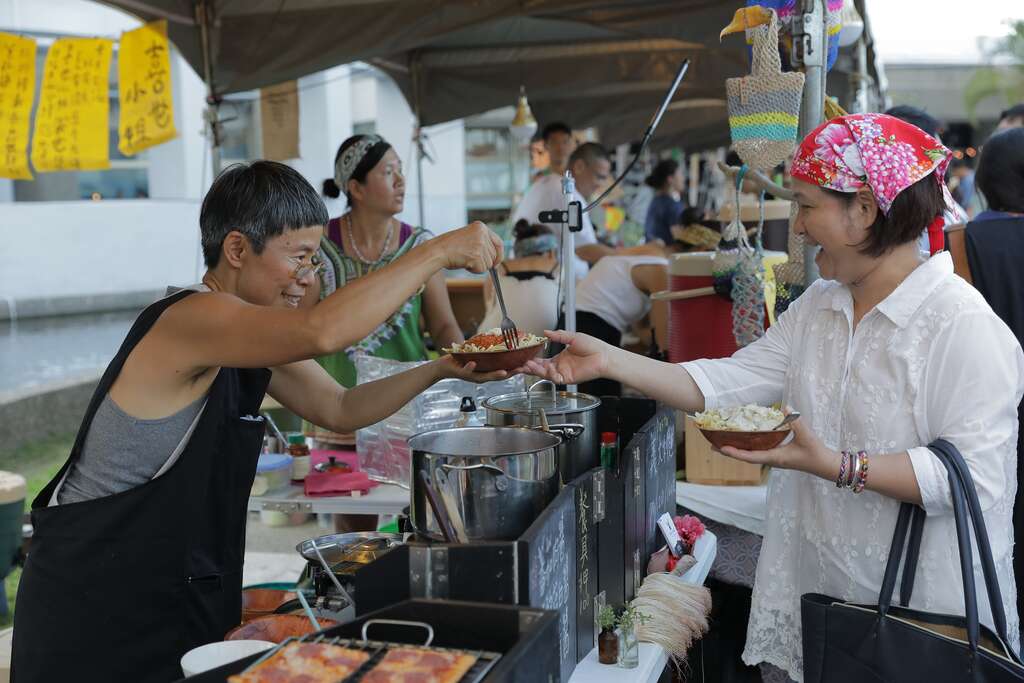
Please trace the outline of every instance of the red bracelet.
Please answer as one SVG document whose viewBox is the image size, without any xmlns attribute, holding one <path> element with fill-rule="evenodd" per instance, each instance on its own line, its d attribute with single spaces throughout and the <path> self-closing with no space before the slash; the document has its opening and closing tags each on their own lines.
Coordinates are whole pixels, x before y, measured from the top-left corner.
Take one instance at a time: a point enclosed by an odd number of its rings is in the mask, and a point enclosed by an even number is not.
<svg viewBox="0 0 1024 683">
<path fill-rule="evenodd" d="M 850 458 L 850 454 L 843 450 L 840 454 L 841 462 L 838 475 L 835 484 L 837 488 L 843 488 L 845 485 L 845 481 L 847 473 L 848 465 Z"/>
</svg>

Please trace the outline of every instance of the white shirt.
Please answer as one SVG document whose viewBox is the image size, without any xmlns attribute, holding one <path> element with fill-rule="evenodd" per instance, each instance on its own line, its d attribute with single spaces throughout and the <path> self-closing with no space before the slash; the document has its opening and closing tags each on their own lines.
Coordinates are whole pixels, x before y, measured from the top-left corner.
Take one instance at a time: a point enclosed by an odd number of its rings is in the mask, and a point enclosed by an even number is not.
<svg viewBox="0 0 1024 683">
<path fill-rule="evenodd" d="M 652 264 L 668 266 L 667 259 L 655 256 L 606 256 L 596 263 L 576 289 L 576 303 L 578 311 L 586 311 L 597 315 L 621 332 L 625 332 L 633 323 L 641 319 L 650 310 L 651 302 L 649 294 L 638 289 L 632 279 L 632 270 L 635 266 Z"/>
<path fill-rule="evenodd" d="M 963 592 L 946 470 L 925 446 L 941 436 L 956 445 L 968 463 L 984 512 L 1005 609 L 1011 647 L 1020 650 L 1012 556 L 1013 540 L 1012 516 L 1016 484 L 1017 407 L 1024 392 L 1024 356 L 1015 337 L 974 288 L 953 274 L 951 255 L 942 252 L 919 267 L 852 330 L 853 308 L 849 289 L 833 281 L 817 281 L 760 339 L 728 359 L 702 360 L 684 364 L 702 391 L 708 407 L 782 401 L 796 410 L 830 449 L 868 452 L 874 457 L 908 451 L 927 514 L 911 609 L 964 615 Z M 759 559 L 743 660 L 751 665 L 765 660 L 784 669 L 799 682 L 803 672 L 800 627 L 800 595 L 815 592 L 861 603 L 876 604 L 900 502 L 867 490 L 858 495 L 810 474 L 774 468 L 769 479 L 767 527 Z M 981 620 L 991 627 L 992 619 L 976 552 L 975 571 Z"/>
<path fill-rule="evenodd" d="M 522 332 L 528 332 L 538 336 L 543 336 L 545 330 L 555 329 L 558 317 L 558 271 L 551 278 L 539 274 L 524 281 L 505 274 L 504 268 L 498 267 L 499 279 L 505 304 L 518 329 Z M 503 317 L 495 296 L 487 304 L 485 315 L 477 330 L 480 333 L 499 327 Z"/>
<path fill-rule="evenodd" d="M 566 210 L 566 201 L 562 193 L 561 176 L 548 175 L 539 179 L 531 185 L 511 218 L 513 226 L 519 219 L 526 219 L 530 224 L 538 223 L 539 212 L 554 210 Z M 582 232 L 574 233 L 575 247 L 597 243 L 596 234 L 591 220 L 588 214 L 582 214 Z M 575 260 L 574 273 L 577 280 L 583 278 L 589 270 L 589 263 L 577 256 Z M 575 190 L 570 201 L 578 201 L 585 207 L 588 202 Z M 561 231 L 561 223 L 549 224 Z"/>
</svg>

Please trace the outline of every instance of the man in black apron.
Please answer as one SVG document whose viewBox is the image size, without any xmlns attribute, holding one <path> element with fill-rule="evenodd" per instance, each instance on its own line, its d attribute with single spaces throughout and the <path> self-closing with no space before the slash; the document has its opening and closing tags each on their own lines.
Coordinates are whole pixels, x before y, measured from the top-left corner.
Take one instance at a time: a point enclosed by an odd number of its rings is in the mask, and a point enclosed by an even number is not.
<svg viewBox="0 0 1024 683">
<path fill-rule="evenodd" d="M 295 170 L 270 161 L 229 168 L 217 178 L 204 200 L 200 220 L 207 271 L 201 286 L 163 298 L 141 313 L 101 379 L 86 412 L 69 460 L 32 504 L 34 536 L 19 588 L 12 657 L 13 682 L 98 681 L 162 682 L 180 678 L 180 657 L 192 647 L 219 640 L 240 621 L 246 506 L 265 429 L 259 413 L 265 392 L 308 421 L 336 431 L 348 431 L 383 419 L 438 379 L 452 376 L 479 381 L 502 378 L 506 373 L 476 374 L 446 358 L 384 380 L 345 391 L 311 358 L 348 347 L 378 326 L 440 268 L 466 268 L 479 273 L 501 261 L 501 242 L 483 224 L 474 224 L 432 240 L 389 265 L 341 289 L 311 309 L 297 305 L 315 282 L 316 265 L 311 262 L 328 216 L 317 193 Z M 164 418 L 205 397 L 205 405 L 172 459 L 148 482 L 114 494 L 70 504 L 57 504 L 59 489 L 80 456 L 98 408 L 108 395 L 124 413 L 141 420 Z"/>
</svg>

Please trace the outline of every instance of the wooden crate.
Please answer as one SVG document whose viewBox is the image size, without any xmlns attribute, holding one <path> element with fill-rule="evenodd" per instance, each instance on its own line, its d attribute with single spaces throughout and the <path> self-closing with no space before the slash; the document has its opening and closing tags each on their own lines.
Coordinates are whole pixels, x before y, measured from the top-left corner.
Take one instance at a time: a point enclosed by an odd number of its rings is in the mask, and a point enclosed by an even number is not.
<svg viewBox="0 0 1024 683">
<path fill-rule="evenodd" d="M 768 469 L 761 465 L 748 463 L 723 455 L 715 451 L 696 425 L 691 417 L 685 416 L 685 457 L 686 461 L 685 472 L 687 482 L 712 485 L 757 485 L 762 483 Z"/>
</svg>

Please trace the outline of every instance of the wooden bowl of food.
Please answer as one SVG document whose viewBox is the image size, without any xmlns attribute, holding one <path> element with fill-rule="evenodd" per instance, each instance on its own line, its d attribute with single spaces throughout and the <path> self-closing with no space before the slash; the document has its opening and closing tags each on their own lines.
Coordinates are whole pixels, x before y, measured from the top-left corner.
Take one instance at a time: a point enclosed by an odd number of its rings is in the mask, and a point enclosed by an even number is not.
<svg viewBox="0 0 1024 683">
<path fill-rule="evenodd" d="M 451 354 L 460 365 L 476 362 L 476 372 L 491 372 L 501 370 L 511 371 L 522 366 L 529 360 L 534 358 L 542 352 L 547 345 L 548 339 L 521 332 L 519 336 L 520 345 L 510 351 L 506 346 L 499 330 L 494 330 L 473 336 L 461 344 L 456 344 L 445 351 Z"/>
<path fill-rule="evenodd" d="M 239 640 L 259 640 L 279 643 L 291 637 L 300 637 L 314 632 L 313 625 L 305 614 L 274 614 L 255 618 L 233 629 L 225 635 L 224 640 L 228 641 Z M 329 619 L 318 619 L 322 630 L 337 625 L 336 621 Z"/>
<path fill-rule="evenodd" d="M 780 428 L 772 428 L 783 421 L 785 414 L 778 408 L 751 405 L 709 410 L 691 415 L 702 434 L 717 450 L 728 446 L 742 450 L 753 451 L 769 450 L 777 447 L 783 443 L 792 431 L 788 424 Z"/>
<path fill-rule="evenodd" d="M 754 451 L 769 450 L 777 447 L 784 441 L 791 431 L 788 426 L 780 430 L 747 432 L 724 430 L 712 430 L 700 428 L 701 433 L 715 448 L 720 450 L 726 446 L 748 451 Z"/>
<path fill-rule="evenodd" d="M 242 624 L 256 618 L 274 613 L 278 607 L 296 598 L 295 591 L 265 588 L 247 588 L 242 590 Z"/>
</svg>

